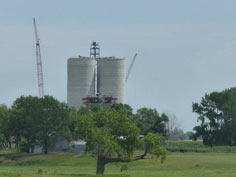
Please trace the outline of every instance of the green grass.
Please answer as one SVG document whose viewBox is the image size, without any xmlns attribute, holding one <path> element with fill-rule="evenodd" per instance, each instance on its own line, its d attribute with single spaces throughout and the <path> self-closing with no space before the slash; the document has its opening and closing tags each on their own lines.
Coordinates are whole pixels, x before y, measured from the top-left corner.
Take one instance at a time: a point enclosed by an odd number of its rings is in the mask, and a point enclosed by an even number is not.
<svg viewBox="0 0 236 177">
<path fill-rule="evenodd" d="M 236 153 L 209 152 L 207 153 L 178 153 L 168 153 L 166 161 L 162 165 L 160 162 L 153 159 L 147 159 L 133 162 L 128 164 L 128 171 L 120 172 L 121 164 L 107 164 L 104 177 L 119 177 L 123 176 L 138 177 L 171 177 L 169 176 L 178 177 L 236 177 Z M 14 153 L 8 154 L 6 152 L 0 155 L 0 177 L 86 177 L 95 176 L 96 164 L 95 158 L 88 155 L 84 156 L 71 153 L 55 153 L 46 155 L 40 154 L 30 154 Z"/>
</svg>

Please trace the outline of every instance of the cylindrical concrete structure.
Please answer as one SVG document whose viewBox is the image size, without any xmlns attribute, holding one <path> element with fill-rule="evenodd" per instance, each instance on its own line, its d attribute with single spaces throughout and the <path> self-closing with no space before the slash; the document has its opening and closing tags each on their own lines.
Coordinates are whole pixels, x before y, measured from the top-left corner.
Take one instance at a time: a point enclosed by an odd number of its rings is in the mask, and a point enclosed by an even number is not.
<svg viewBox="0 0 236 177">
<path fill-rule="evenodd" d="M 70 107 L 72 106 L 78 109 L 83 103 L 82 98 L 96 94 L 95 93 L 95 76 L 96 60 L 94 59 L 89 58 L 85 57 L 81 57 L 77 58 L 69 58 L 67 64 L 67 102 Z"/>
<path fill-rule="evenodd" d="M 125 59 L 120 59 L 112 57 L 110 58 L 104 58 L 98 59 L 98 63 L 97 61 L 98 67 L 98 91 L 101 97 L 102 96 L 111 96 L 115 98 L 117 98 L 117 102 L 120 103 L 125 103 L 126 91 L 126 76 L 125 63 Z"/>
</svg>

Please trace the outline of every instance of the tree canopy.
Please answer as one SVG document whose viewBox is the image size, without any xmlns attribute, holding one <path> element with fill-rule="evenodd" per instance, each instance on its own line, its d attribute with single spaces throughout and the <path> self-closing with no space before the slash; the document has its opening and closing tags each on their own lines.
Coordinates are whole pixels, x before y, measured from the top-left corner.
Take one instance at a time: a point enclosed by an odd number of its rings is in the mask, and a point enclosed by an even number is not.
<svg viewBox="0 0 236 177">
<path fill-rule="evenodd" d="M 145 135 L 150 132 L 154 133 L 158 133 L 163 135 L 164 136 L 165 136 L 167 132 L 166 125 L 167 121 L 168 123 L 168 118 L 166 114 L 161 114 L 160 116 L 156 109 L 144 108 L 146 107 L 139 109 L 138 108 L 136 115 L 136 119 L 137 125 L 140 129 L 142 135 Z"/>
<path fill-rule="evenodd" d="M 10 140 L 10 131 L 12 131 L 8 129 L 9 122 L 10 112 L 9 108 L 5 105 L 0 105 L 0 149 L 6 147 L 7 147 L 7 145 Z"/>
<path fill-rule="evenodd" d="M 51 96 L 46 96 L 42 98 L 35 97 L 29 96 L 22 96 L 16 99 L 13 104 L 11 110 L 11 115 L 9 119 L 9 123 L 8 127 L 11 131 L 11 136 L 16 138 L 17 145 L 21 140 L 24 140 L 24 150 L 29 152 L 29 151 L 33 152 L 35 145 L 42 145 L 44 152 L 48 154 L 48 148 L 55 140 L 59 135 L 61 135 L 69 137 L 69 130 L 70 118 L 69 109 L 65 103 L 60 102 Z"/>
<path fill-rule="evenodd" d="M 143 158 L 149 153 L 155 154 L 157 157 L 161 157 L 163 160 L 165 156 L 165 152 L 160 146 L 162 142 L 162 135 L 152 135 L 150 134 L 146 141 L 145 145 L 148 145 L 146 150 L 144 154 L 136 157 L 133 157 L 134 152 L 142 143 L 139 137 L 139 130 L 136 125 L 134 118 L 130 116 L 126 109 L 121 109 L 115 110 L 111 108 L 104 108 L 100 110 L 100 111 L 86 115 L 82 115 L 78 117 L 78 134 L 83 135 L 87 143 L 86 146 L 88 152 L 92 153 L 97 156 L 97 174 L 103 174 L 107 163 L 118 162 L 128 162 L 134 160 L 138 160 Z"/>
<path fill-rule="evenodd" d="M 198 137 L 202 137 L 204 144 L 212 146 L 215 145 L 236 145 L 236 88 L 230 88 L 232 89 L 227 89 L 221 92 L 213 92 L 209 94 L 205 94 L 200 103 L 193 103 L 192 107 L 194 112 L 198 114 L 198 122 L 200 122 L 200 125 L 194 127 L 195 132 L 194 136 L 195 140 Z"/>
<path fill-rule="evenodd" d="M 60 135 L 69 139 L 73 136 L 74 139 L 79 138 L 86 140 L 86 151 L 93 154 L 97 157 L 97 174 L 103 174 L 107 163 L 126 162 L 143 159 L 149 154 L 163 161 L 166 155 L 166 151 L 161 147 L 164 140 L 163 136 L 166 132 L 165 127 L 165 123 L 169 119 L 164 113 L 160 116 L 155 109 L 142 108 L 134 115 L 132 109 L 129 105 L 121 104 L 115 104 L 105 107 L 99 105 L 83 106 L 78 110 L 74 108 L 70 108 L 64 103 L 59 101 L 51 96 L 45 96 L 41 98 L 30 96 L 21 96 L 15 100 L 11 108 L 7 108 L 4 104 L 0 106 L 0 148 L 5 144 L 10 144 L 12 138 L 16 143 L 17 148 L 19 144 L 20 149 L 25 152 L 33 152 L 36 145 L 43 146 L 44 153 L 48 153 L 49 148 Z M 145 151 L 134 157 L 134 152 L 139 147 Z M 140 128 L 144 133 L 145 137 L 140 136 Z"/>
</svg>

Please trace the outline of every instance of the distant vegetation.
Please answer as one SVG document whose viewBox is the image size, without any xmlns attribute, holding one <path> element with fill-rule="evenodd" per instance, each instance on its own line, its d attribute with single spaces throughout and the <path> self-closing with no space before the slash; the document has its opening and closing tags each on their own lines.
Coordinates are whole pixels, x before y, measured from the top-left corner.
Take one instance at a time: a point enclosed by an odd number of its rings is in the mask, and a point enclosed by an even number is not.
<svg viewBox="0 0 236 177">
<path fill-rule="evenodd" d="M 23 97 L 23 96 L 15 100 L 11 108 L 7 108 L 6 106 L 2 105 L 0 108 L 0 130 L 2 139 L 1 143 L 3 148 L 11 148 L 12 143 L 14 143 L 16 147 L 25 152 L 34 152 L 34 148 L 36 145 L 40 145 L 43 147 L 44 153 L 48 153 L 48 148 L 55 140 L 59 135 L 69 136 L 69 123 L 70 125 L 69 109 L 65 103 L 61 103 L 57 100 L 50 96 L 46 96 L 43 98 L 31 97 L 33 96 Z"/>
<path fill-rule="evenodd" d="M 115 104 L 109 107 L 102 107 L 97 105 L 82 107 L 78 110 L 74 108 L 69 108 L 66 104 L 61 102 L 50 96 L 46 96 L 43 98 L 28 96 L 22 96 L 14 101 L 13 105 L 9 108 L 3 105 L 0 106 L 0 143 L 2 149 L 11 149 L 13 145 L 17 149 L 23 152 L 33 152 L 36 145 L 43 147 L 43 152 L 47 155 L 49 147 L 53 145 L 59 136 L 65 137 L 69 140 L 74 139 L 81 139 L 86 141 L 86 151 L 97 156 L 97 174 L 103 174 L 105 170 L 105 165 L 109 163 L 128 162 L 144 159 L 148 155 L 158 158 L 163 162 L 166 156 L 166 152 L 162 145 L 164 141 L 167 131 L 166 124 L 168 117 L 164 114 L 159 115 L 156 109 L 141 108 L 133 115 L 132 109 L 129 105 Z M 143 153 L 134 155 L 136 149 L 143 146 Z M 124 165 L 123 170 L 127 169 Z"/>
<path fill-rule="evenodd" d="M 188 152 L 222 152 L 227 153 L 225 152 L 235 153 L 236 151 L 236 146 L 212 146 L 214 147 L 208 146 L 203 144 L 203 141 L 166 141 L 164 145 L 164 146 L 168 151 L 173 152 L 179 152 L 183 153 Z"/>
<path fill-rule="evenodd" d="M 198 113 L 198 121 L 200 124 L 194 127 L 194 132 L 184 132 L 181 128 L 175 115 L 164 113 L 159 114 L 156 109 L 144 108 L 139 108 L 135 114 L 129 105 L 123 104 L 114 104 L 110 106 L 104 107 L 98 105 L 84 106 L 78 110 L 74 108 L 69 108 L 66 103 L 59 101 L 51 96 L 46 96 L 43 98 L 28 96 L 22 96 L 16 99 L 11 107 L 0 105 L 0 163 L 3 166 L 7 164 L 20 165 L 41 165 L 52 162 L 46 158 L 56 158 L 52 155 L 45 156 L 33 154 L 35 146 L 41 146 L 45 154 L 49 153 L 49 148 L 54 145 L 58 137 L 63 137 L 69 140 L 82 140 L 86 141 L 86 148 L 87 156 L 78 156 L 90 159 L 88 163 L 96 166 L 96 175 L 103 175 L 106 168 L 114 167 L 113 164 L 121 164 L 120 174 L 129 170 L 128 163 L 134 165 L 145 161 L 154 163 L 150 158 L 160 159 L 162 163 L 171 154 L 170 158 L 176 156 L 179 162 L 185 160 L 169 152 L 179 153 L 186 157 L 185 152 L 197 153 L 201 155 L 206 152 L 211 153 L 215 153 L 236 152 L 236 87 L 219 92 L 213 92 L 204 96 L 200 103 L 193 103 L 193 112 Z M 77 155 L 73 153 L 65 154 L 57 156 L 62 159 L 64 164 L 71 165 L 75 163 Z M 41 168 L 37 170 L 37 175 L 41 175 L 48 176 Z M 198 168 L 207 166 L 204 161 L 202 164 L 196 163 L 194 167 Z M 197 154 L 192 155 L 191 158 L 198 158 Z M 91 158 L 96 156 L 96 164 Z M 84 161 L 78 160 L 78 164 Z M 12 176 L 18 176 L 15 172 Z M 197 141 L 191 141 L 190 139 L 199 140 Z M 8 172 L 4 173 L 9 176 Z"/>
<path fill-rule="evenodd" d="M 236 145 L 236 88 L 230 88 L 232 89 L 227 89 L 221 92 L 214 92 L 205 95 L 202 99 L 200 103 L 193 103 L 193 112 L 198 113 L 198 121 L 200 125 L 194 127 L 195 133 L 193 136 L 194 140 L 201 136 L 205 145 L 213 146 L 220 145 L 227 145 L 232 146 Z"/>
</svg>

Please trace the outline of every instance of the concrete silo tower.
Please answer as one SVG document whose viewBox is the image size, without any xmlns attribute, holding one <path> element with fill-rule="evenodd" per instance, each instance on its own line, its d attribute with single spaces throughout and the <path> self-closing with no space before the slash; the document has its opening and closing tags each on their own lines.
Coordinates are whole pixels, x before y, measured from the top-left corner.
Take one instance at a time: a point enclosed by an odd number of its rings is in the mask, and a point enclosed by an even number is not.
<svg viewBox="0 0 236 177">
<path fill-rule="evenodd" d="M 97 69 L 98 67 L 97 76 L 98 92 L 100 96 L 111 96 L 115 98 L 117 98 L 117 102 L 120 103 L 125 103 L 126 91 L 126 76 L 125 63 L 125 59 L 123 59 L 112 57 L 108 57 L 110 58 L 101 58 L 97 60 Z"/>
<path fill-rule="evenodd" d="M 108 103 L 107 100 L 115 101 L 119 103 L 125 103 L 126 91 L 126 73 L 125 64 L 126 60 L 123 58 L 108 57 L 100 58 L 100 48 L 98 43 L 92 42 L 90 50 L 90 57 L 83 57 L 79 56 L 78 58 L 69 58 L 67 65 L 68 69 L 67 74 L 67 102 L 70 107 L 80 108 L 82 105 L 86 105 L 87 102 L 92 103 L 98 104 L 103 103 Z M 97 102 L 93 100 L 101 100 Z"/>
<path fill-rule="evenodd" d="M 78 56 L 80 57 L 76 58 L 70 58 L 68 59 L 67 68 L 67 102 L 70 107 L 72 106 L 78 108 L 83 104 L 82 98 L 83 98 L 90 95 L 94 95 L 95 91 L 95 78 L 96 60 L 91 58 Z"/>
</svg>

